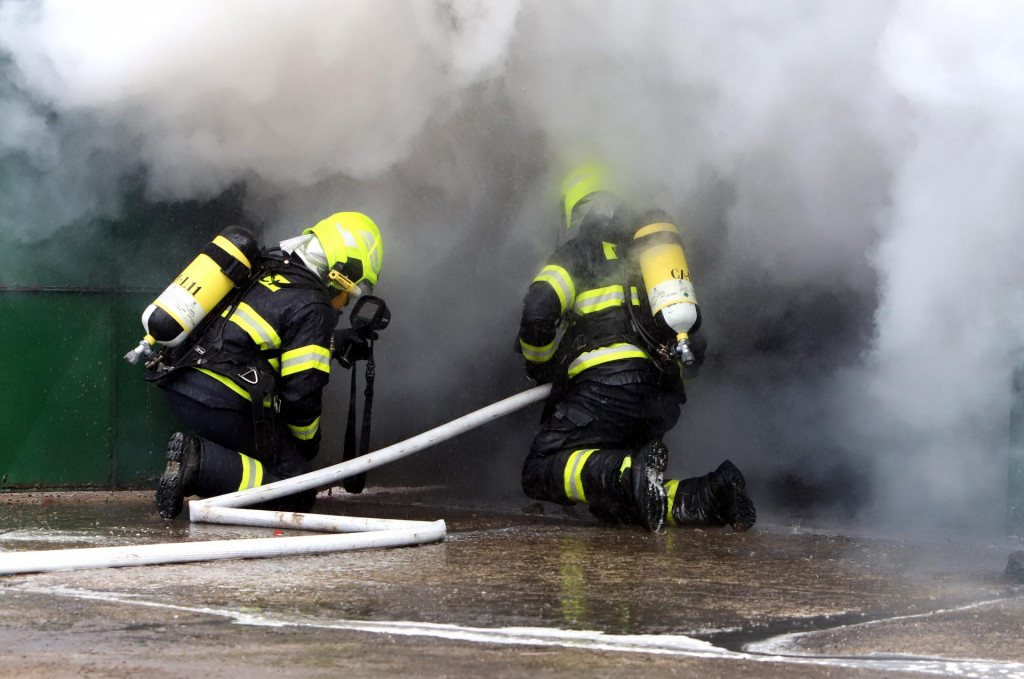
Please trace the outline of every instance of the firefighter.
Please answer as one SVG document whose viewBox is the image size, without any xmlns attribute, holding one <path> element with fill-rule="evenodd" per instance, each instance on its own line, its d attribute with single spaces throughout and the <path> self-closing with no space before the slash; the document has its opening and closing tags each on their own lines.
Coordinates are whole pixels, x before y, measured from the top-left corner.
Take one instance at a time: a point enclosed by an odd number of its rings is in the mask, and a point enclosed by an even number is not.
<svg viewBox="0 0 1024 679">
<path fill-rule="evenodd" d="M 630 252 L 636 226 L 667 221 L 665 213 L 636 220 L 608 187 L 606 169 L 590 164 L 571 174 L 562 187 L 565 219 L 571 238 L 558 248 L 527 289 L 516 348 L 524 357 L 527 375 L 538 383 L 554 383 L 522 472 L 523 491 L 532 498 L 566 505 L 587 503 L 592 514 L 603 521 L 640 526 L 655 532 L 663 525 L 730 525 L 737 531 L 747 530 L 757 520 L 754 505 L 746 492 L 744 476 L 729 460 L 705 476 L 682 480 L 664 480 L 668 452 L 661 438 L 676 424 L 685 398 L 678 353 L 669 355 L 651 341 L 656 335 L 647 292 Z M 704 358 L 698 316 L 684 344 L 694 357 L 691 374 Z"/>
<path fill-rule="evenodd" d="M 346 355 L 348 367 L 367 351 L 365 340 L 348 329 L 335 330 L 340 310 L 353 298 L 373 291 L 381 269 L 382 245 L 379 229 L 369 217 L 357 212 L 341 212 L 324 219 L 298 237 L 280 243 L 280 247 L 264 250 L 252 281 L 201 332 L 150 370 L 146 377 L 164 389 L 172 414 L 195 435 L 174 432 L 166 451 L 166 469 L 158 483 L 156 498 L 160 516 L 171 520 L 181 512 L 186 495 L 213 496 L 262 485 L 309 472 L 321 440 L 322 392 L 328 381 L 332 356 Z M 273 508 L 306 511 L 312 506 L 316 491 L 307 491 L 273 504 Z"/>
</svg>

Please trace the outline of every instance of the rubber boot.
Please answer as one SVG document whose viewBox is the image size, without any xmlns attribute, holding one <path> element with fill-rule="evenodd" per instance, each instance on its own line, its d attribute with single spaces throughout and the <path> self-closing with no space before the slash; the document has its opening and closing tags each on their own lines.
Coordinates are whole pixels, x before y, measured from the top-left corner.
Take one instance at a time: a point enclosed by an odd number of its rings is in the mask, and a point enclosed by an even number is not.
<svg viewBox="0 0 1024 679">
<path fill-rule="evenodd" d="M 745 490 L 745 480 L 739 469 L 730 461 L 726 460 L 715 471 L 703 476 L 679 481 L 671 510 L 673 519 L 677 525 L 730 525 L 738 532 L 746 531 L 756 523 L 756 512 L 753 502 Z"/>
<path fill-rule="evenodd" d="M 663 484 L 663 476 L 667 464 L 668 450 L 660 440 L 653 440 L 631 455 L 631 466 L 627 473 L 622 475 L 621 479 L 625 484 L 625 489 L 636 512 L 639 524 L 650 531 L 657 532 L 664 524 L 667 512 L 667 497 Z"/>
<path fill-rule="evenodd" d="M 156 494 L 156 501 L 160 516 L 166 519 L 173 519 L 182 512 L 184 497 L 195 493 L 196 480 L 198 476 L 202 450 L 201 440 L 187 435 L 181 432 L 175 432 L 169 440 L 166 452 L 166 468 L 158 483 Z"/>
</svg>

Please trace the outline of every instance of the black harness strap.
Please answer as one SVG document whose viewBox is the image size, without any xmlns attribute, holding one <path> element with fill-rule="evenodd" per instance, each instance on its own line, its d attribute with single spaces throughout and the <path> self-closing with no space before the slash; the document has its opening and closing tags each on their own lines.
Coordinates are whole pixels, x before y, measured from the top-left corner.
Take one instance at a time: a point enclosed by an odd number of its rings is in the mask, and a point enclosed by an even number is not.
<svg viewBox="0 0 1024 679">
<path fill-rule="evenodd" d="M 356 429 L 356 390 L 357 374 L 353 368 L 351 376 L 348 417 L 345 436 L 343 460 L 348 461 L 368 454 L 370 445 L 373 390 L 375 375 L 375 362 L 373 356 L 373 343 L 370 339 L 365 377 L 364 402 L 361 433 L 357 452 Z M 365 487 L 366 472 L 342 479 L 343 486 L 347 492 L 354 494 L 361 493 Z"/>
</svg>

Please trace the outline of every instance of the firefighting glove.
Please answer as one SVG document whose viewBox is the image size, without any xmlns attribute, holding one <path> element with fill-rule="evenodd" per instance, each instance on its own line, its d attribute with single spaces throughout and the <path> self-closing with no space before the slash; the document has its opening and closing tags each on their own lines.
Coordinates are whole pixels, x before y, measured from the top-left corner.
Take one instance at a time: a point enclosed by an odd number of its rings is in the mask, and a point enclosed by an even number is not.
<svg viewBox="0 0 1024 679">
<path fill-rule="evenodd" d="M 538 384 L 545 384 L 553 381 L 556 361 L 549 361 L 542 363 L 536 363 L 525 360 L 525 370 L 529 378 L 533 380 Z"/>
<path fill-rule="evenodd" d="M 363 333 L 352 328 L 342 328 L 334 331 L 333 342 L 333 356 L 343 367 L 348 368 L 356 361 L 369 360 L 371 351 L 370 339 Z"/>
</svg>

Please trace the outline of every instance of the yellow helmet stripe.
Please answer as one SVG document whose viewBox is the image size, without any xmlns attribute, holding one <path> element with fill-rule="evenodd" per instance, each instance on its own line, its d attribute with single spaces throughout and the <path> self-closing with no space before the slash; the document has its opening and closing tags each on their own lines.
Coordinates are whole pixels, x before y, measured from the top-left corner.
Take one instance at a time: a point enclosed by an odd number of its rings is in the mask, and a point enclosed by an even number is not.
<svg viewBox="0 0 1024 679">
<path fill-rule="evenodd" d="M 370 259 L 371 267 L 375 273 L 380 271 L 379 241 L 375 238 L 373 234 L 367 231 L 359 231 L 364 241 L 364 249 Z"/>
<path fill-rule="evenodd" d="M 567 177 L 562 186 L 562 191 L 567 228 L 571 228 L 571 219 L 572 211 L 578 202 L 588 195 L 595 192 L 608 189 L 608 173 L 606 168 L 596 163 L 587 163 L 577 168 Z"/>
<path fill-rule="evenodd" d="M 318 416 L 313 422 L 307 425 L 295 425 L 289 424 L 287 425 L 292 435 L 297 439 L 306 441 L 314 438 L 318 430 L 320 419 Z"/>
<path fill-rule="evenodd" d="M 567 461 L 563 472 L 564 478 L 564 485 L 566 496 L 570 499 L 581 502 L 586 502 L 582 481 L 582 473 L 585 462 L 597 449 L 590 449 L 588 450 L 578 450 L 572 453 Z"/>
<path fill-rule="evenodd" d="M 583 353 L 571 362 L 568 369 L 568 374 L 570 378 L 591 367 L 612 361 L 632 358 L 649 359 L 649 355 L 637 346 L 627 343 L 617 343 L 592 351 Z"/>
<path fill-rule="evenodd" d="M 328 349 L 318 345 L 308 345 L 282 353 L 280 373 L 282 377 L 288 376 L 306 370 L 315 369 L 330 373 L 330 353 Z"/>
<path fill-rule="evenodd" d="M 562 313 L 572 307 L 575 301 L 575 288 L 570 274 L 562 267 L 555 265 L 548 265 L 536 276 L 533 282 L 545 282 L 553 288 L 559 299 Z"/>
</svg>

